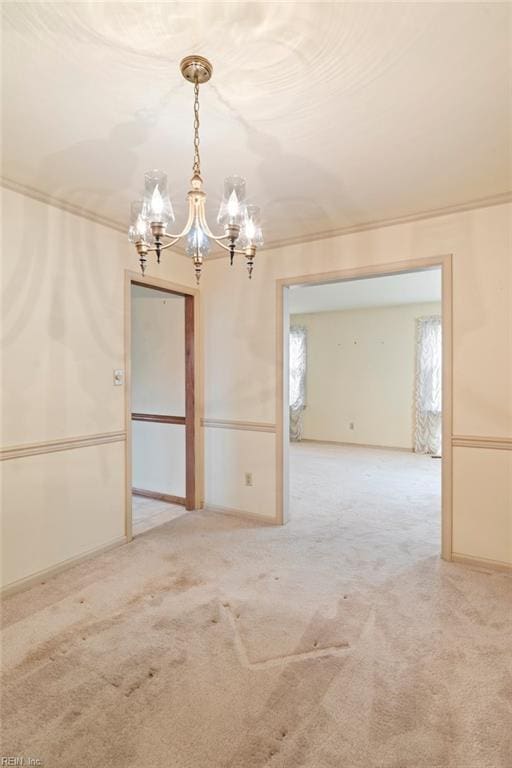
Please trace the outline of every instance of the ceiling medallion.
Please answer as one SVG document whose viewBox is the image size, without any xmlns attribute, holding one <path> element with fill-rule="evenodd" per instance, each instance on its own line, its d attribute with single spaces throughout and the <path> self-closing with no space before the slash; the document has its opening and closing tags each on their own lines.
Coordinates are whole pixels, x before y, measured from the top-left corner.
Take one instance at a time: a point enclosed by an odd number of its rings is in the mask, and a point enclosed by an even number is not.
<svg viewBox="0 0 512 768">
<path fill-rule="evenodd" d="M 244 254 L 249 275 L 251 278 L 257 246 L 263 244 L 259 207 L 246 203 L 245 179 L 239 176 L 228 176 L 224 182 L 224 192 L 217 219 L 218 223 L 223 226 L 224 234 L 215 236 L 207 223 L 205 209 L 206 193 L 202 190 L 203 183 L 200 166 L 199 137 L 199 86 L 209 81 L 212 74 L 212 64 L 205 58 L 194 54 L 183 59 L 180 65 L 182 76 L 194 85 L 194 153 L 190 191 L 187 195 L 188 203 L 188 218 L 184 228 L 178 235 L 167 232 L 167 228 L 175 219 L 167 188 L 167 175 L 155 169 L 146 173 L 143 199 L 132 202 L 129 239 L 135 246 L 139 256 L 141 270 L 144 275 L 148 252 L 156 252 L 157 263 L 160 263 L 161 252 L 186 237 L 186 254 L 193 259 L 197 283 L 199 281 L 204 259 L 208 256 L 212 242 L 229 252 L 231 265 L 235 254 Z"/>
</svg>

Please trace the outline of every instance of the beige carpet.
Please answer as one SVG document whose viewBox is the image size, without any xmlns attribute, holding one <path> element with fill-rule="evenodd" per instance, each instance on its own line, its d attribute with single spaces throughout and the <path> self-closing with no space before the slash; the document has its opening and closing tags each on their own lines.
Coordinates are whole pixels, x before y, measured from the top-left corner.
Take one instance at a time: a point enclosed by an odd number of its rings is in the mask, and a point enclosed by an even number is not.
<svg viewBox="0 0 512 768">
<path fill-rule="evenodd" d="M 30 591 L 6 599 L 3 612 L 3 647 L 4 677 L 2 754 L 38 757 L 48 767 L 279 768 L 510 768 L 512 764 L 512 580 L 508 576 L 439 561 L 439 461 L 397 452 L 300 444 L 292 450 L 292 520 L 285 528 L 267 527 L 211 513 L 189 513 L 144 534 L 130 544 L 69 570 Z"/>
</svg>

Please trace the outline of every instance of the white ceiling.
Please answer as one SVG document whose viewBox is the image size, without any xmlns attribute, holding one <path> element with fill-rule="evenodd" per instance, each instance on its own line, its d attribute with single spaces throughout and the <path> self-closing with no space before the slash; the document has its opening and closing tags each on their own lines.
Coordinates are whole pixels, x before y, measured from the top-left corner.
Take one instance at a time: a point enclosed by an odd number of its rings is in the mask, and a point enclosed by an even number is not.
<svg viewBox="0 0 512 768">
<path fill-rule="evenodd" d="M 267 242 L 310 235 L 503 195 L 512 187 L 510 154 L 511 7 L 510 3 L 405 3 L 209 2 L 125 3 L 121 2 L 39 3 L 3 3 L 3 172 L 5 177 L 125 225 L 130 200 L 138 195 L 144 170 L 158 166 L 168 172 L 175 209 L 182 216 L 191 167 L 192 90 L 177 71 L 180 58 L 194 51 L 208 56 L 214 64 L 213 80 L 201 89 L 202 158 L 211 216 L 216 212 L 224 176 L 237 171 L 247 177 L 249 196 L 263 207 Z"/>
<path fill-rule="evenodd" d="M 342 282 L 309 286 L 295 286 L 290 289 L 289 298 L 289 306 L 290 314 L 298 314 L 342 310 L 416 303 L 441 302 L 441 270 L 436 268 L 426 271 L 420 271 L 395 275 L 353 280 Z"/>
</svg>

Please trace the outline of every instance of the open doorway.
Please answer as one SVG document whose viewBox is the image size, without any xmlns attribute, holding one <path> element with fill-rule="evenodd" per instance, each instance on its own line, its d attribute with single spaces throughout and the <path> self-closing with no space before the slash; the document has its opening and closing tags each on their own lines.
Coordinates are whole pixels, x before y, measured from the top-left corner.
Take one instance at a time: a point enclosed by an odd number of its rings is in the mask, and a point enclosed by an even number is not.
<svg viewBox="0 0 512 768">
<path fill-rule="evenodd" d="M 343 520 L 347 533 L 361 542 L 366 537 L 381 549 L 384 542 L 420 557 L 441 553 L 448 560 L 451 556 L 451 525 L 450 488 L 451 456 L 450 349 L 449 256 L 425 269 L 356 272 L 336 280 L 334 275 L 312 277 L 306 281 L 281 281 L 282 305 L 283 398 L 281 448 L 278 458 L 278 500 L 281 491 L 283 521 L 314 513 Z M 279 482 L 279 465 L 283 468 L 281 488 Z"/>
<path fill-rule="evenodd" d="M 196 475 L 195 342 L 195 296 L 166 286 L 165 282 L 131 278 L 127 286 L 127 435 L 127 535 L 136 535 L 181 516 L 185 511 L 196 509 Z"/>
</svg>

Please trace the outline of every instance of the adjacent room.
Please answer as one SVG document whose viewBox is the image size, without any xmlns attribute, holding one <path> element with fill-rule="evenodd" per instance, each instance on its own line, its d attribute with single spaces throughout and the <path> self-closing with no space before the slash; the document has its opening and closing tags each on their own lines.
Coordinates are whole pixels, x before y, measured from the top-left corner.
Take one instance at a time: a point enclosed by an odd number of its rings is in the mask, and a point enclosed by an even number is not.
<svg viewBox="0 0 512 768">
<path fill-rule="evenodd" d="M 357 541 L 362 534 L 372 538 L 375 554 L 390 559 L 413 551 L 418 559 L 441 551 L 442 336 L 441 269 L 434 269 L 333 283 L 291 287 L 288 306 L 290 332 L 289 361 L 290 515 L 322 516 L 333 525 L 343 525 L 346 535 Z"/>
<path fill-rule="evenodd" d="M 0 765 L 57 768 L 512 768 L 512 2 L 431 2 L 103 1 L 8 0 L 0 4 L 2 122 L 0 320 L 0 557 Z"/>
</svg>

